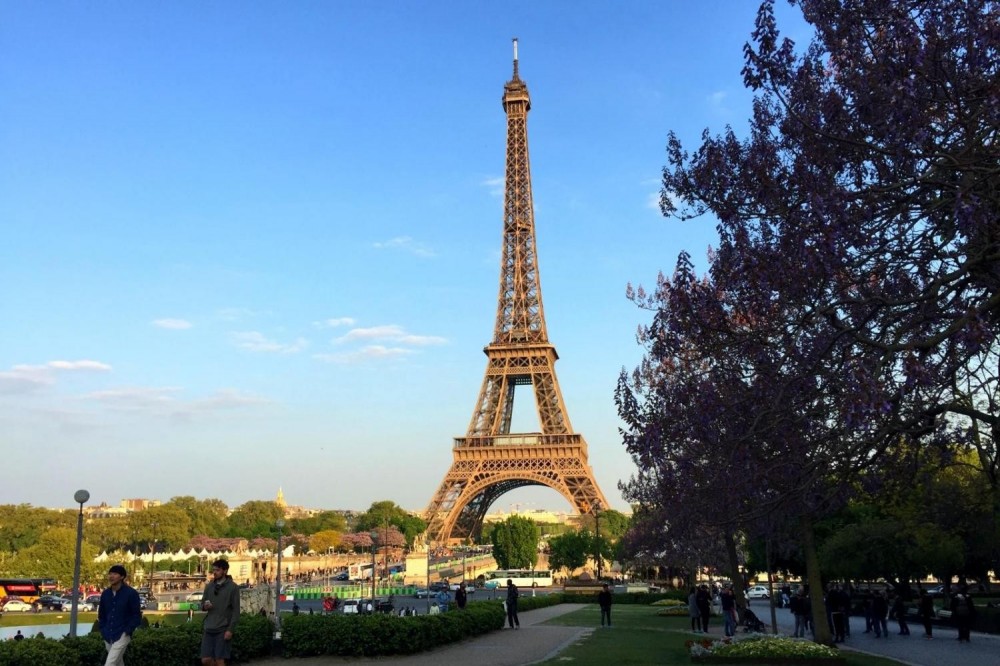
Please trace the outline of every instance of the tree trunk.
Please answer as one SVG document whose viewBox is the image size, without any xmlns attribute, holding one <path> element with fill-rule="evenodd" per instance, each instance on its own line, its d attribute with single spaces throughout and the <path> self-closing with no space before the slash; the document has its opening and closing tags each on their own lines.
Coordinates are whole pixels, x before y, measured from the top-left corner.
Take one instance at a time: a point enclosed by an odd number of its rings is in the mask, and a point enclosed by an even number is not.
<svg viewBox="0 0 1000 666">
<path fill-rule="evenodd" d="M 827 622 L 824 601 L 824 593 L 817 551 L 815 546 L 813 529 L 810 519 L 804 516 L 801 520 L 803 550 L 806 562 L 807 578 L 809 582 L 809 593 L 815 639 L 819 643 L 833 646 L 833 641 L 829 626 Z"/>
<path fill-rule="evenodd" d="M 735 602 L 737 607 L 738 617 L 741 622 L 744 617 L 744 612 L 746 605 L 746 601 L 743 593 L 744 585 L 739 569 L 739 562 L 735 537 L 731 531 L 727 531 L 724 538 L 730 570 L 730 577 L 733 587 Z"/>
<path fill-rule="evenodd" d="M 772 633 L 776 634 L 778 633 L 776 613 L 774 588 L 771 570 L 771 541 L 769 536 L 765 541 L 765 563 L 767 570 L 768 591 L 770 607 L 770 613 Z"/>
</svg>

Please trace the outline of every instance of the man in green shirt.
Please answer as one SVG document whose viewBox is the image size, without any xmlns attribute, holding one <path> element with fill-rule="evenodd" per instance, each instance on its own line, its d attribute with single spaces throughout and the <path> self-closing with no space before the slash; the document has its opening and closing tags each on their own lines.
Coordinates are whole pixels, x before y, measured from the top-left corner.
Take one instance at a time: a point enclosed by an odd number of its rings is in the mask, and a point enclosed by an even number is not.
<svg viewBox="0 0 1000 666">
<path fill-rule="evenodd" d="M 228 574 L 229 564 L 226 560 L 220 559 L 212 564 L 212 579 L 206 586 L 203 594 L 202 607 L 206 613 L 201 650 L 202 666 L 225 666 L 226 662 L 231 656 L 233 634 L 240 615 L 240 589 Z"/>
</svg>

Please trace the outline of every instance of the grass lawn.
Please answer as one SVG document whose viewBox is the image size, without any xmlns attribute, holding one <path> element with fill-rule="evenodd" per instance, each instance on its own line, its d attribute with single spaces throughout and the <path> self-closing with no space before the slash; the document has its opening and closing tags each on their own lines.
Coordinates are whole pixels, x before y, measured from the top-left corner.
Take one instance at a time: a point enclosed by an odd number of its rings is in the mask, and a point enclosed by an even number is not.
<svg viewBox="0 0 1000 666">
<path fill-rule="evenodd" d="M 39 626 L 57 624 L 70 624 L 70 612 L 66 612 L 47 612 L 35 613 L 31 612 L 21 613 L 4 613 L 0 619 L 0 626 L 4 627 L 29 626 Z M 89 626 L 97 619 L 97 612 L 78 612 L 78 627 Z"/>
<path fill-rule="evenodd" d="M 656 615 L 658 607 L 639 605 L 615 605 L 612 614 L 614 625 L 613 629 L 601 628 L 598 605 L 593 604 L 577 611 L 548 620 L 545 625 L 593 627 L 593 633 L 564 650 L 556 657 L 543 663 L 550 666 L 571 664 L 583 666 L 614 664 L 618 666 L 629 664 L 691 664 L 685 641 L 695 639 L 696 635 L 689 632 L 690 622 L 689 617 L 660 617 Z M 845 652 L 845 666 L 899 666 L 899 661 Z"/>
<path fill-rule="evenodd" d="M 70 612 L 14 613 L 3 613 L 0 619 L 0 627 L 31 626 L 39 626 L 59 624 L 70 624 Z M 143 616 L 151 623 L 159 621 L 161 625 L 178 625 L 186 622 L 187 617 L 185 612 L 160 613 L 144 611 Z M 78 612 L 78 627 L 87 631 L 97 619 L 97 612 Z M 202 614 L 195 614 L 195 620 L 199 619 Z"/>
</svg>

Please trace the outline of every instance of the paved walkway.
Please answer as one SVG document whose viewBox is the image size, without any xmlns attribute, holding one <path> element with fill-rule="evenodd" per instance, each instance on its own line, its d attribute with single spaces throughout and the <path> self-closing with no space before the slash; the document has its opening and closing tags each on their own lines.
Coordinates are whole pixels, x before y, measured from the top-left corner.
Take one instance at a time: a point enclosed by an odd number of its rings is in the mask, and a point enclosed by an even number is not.
<svg viewBox="0 0 1000 666">
<path fill-rule="evenodd" d="M 910 621 L 911 636 L 897 636 L 898 624 L 893 620 L 889 620 L 889 638 L 876 638 L 874 633 L 864 634 L 864 617 L 851 616 L 851 635 L 845 643 L 838 645 L 843 649 L 892 658 L 912 666 L 1000 666 L 1000 636 L 973 632 L 969 643 L 958 643 L 957 630 L 949 626 L 934 625 L 932 640 L 924 639 L 922 623 Z M 794 618 L 788 609 L 775 609 L 779 632 L 788 635 L 794 634 Z M 751 605 L 751 609 L 770 627 L 770 608 L 759 602 Z M 721 627 L 710 627 L 710 633 L 721 635 Z"/>
<path fill-rule="evenodd" d="M 520 629 L 498 631 L 457 643 L 447 645 L 438 649 L 413 655 L 369 658 L 319 657 L 286 659 L 282 658 L 273 658 L 251 661 L 252 666 L 323 666 L 339 664 L 376 663 L 381 664 L 405 664 L 409 666 L 439 666 L 451 664 L 475 664 L 479 666 L 520 666 L 540 662 L 550 658 L 569 645 L 592 632 L 593 628 L 581 627 L 541 626 L 547 620 L 582 608 L 587 604 L 562 604 L 555 606 L 519 613 Z"/>
</svg>

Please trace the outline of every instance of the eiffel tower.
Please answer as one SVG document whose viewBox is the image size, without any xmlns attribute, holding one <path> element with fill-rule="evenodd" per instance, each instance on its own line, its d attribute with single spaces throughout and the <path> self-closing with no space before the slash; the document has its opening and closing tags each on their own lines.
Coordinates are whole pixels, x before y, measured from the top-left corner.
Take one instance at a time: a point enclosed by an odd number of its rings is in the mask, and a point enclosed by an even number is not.
<svg viewBox="0 0 1000 666">
<path fill-rule="evenodd" d="M 425 512 L 429 539 L 440 545 L 480 536 L 484 516 L 494 501 L 507 492 L 523 486 L 540 485 L 555 489 L 581 513 L 590 513 L 609 506 L 592 473 L 583 436 L 573 431 L 553 366 L 559 355 L 548 339 L 544 317 L 538 269 L 527 136 L 527 114 L 530 108 L 529 90 L 518 74 L 517 39 L 514 40 L 513 78 L 505 84 L 502 102 L 507 118 L 506 174 L 499 297 L 493 340 L 484 350 L 488 360 L 485 375 L 466 436 L 454 439 L 453 463 Z M 515 387 L 533 386 L 541 433 L 511 433 L 511 421 Z"/>
</svg>

